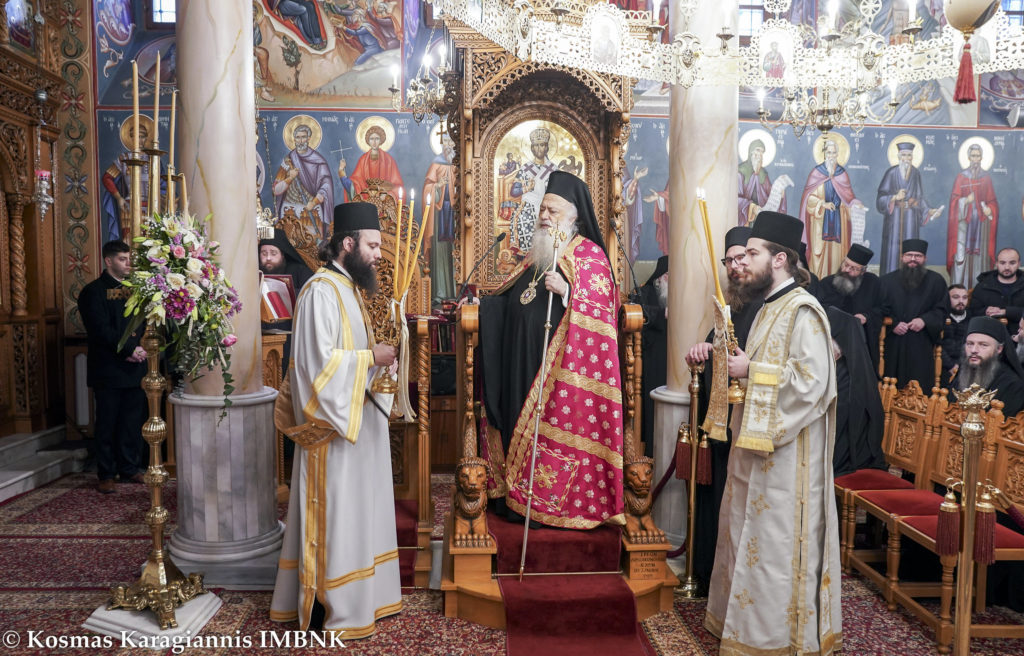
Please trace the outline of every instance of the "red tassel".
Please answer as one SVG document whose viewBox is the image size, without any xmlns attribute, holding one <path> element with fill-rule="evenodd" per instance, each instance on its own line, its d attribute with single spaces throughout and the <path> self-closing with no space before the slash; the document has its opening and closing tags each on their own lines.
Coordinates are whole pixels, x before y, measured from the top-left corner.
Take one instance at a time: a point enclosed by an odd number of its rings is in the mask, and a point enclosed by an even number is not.
<svg viewBox="0 0 1024 656">
<path fill-rule="evenodd" d="M 963 104 L 968 104 L 976 101 L 976 97 L 974 85 L 974 79 L 973 64 L 971 54 L 970 37 L 965 35 L 965 42 L 961 59 L 955 90 L 954 98 L 956 102 Z"/>
<path fill-rule="evenodd" d="M 940 507 L 937 524 L 936 545 L 937 554 L 941 556 L 955 555 L 959 552 L 960 538 L 960 508 L 953 490 L 951 488 L 947 493 L 943 502 Z"/>
<path fill-rule="evenodd" d="M 991 498 L 986 490 L 978 501 L 975 525 L 974 556 L 975 562 L 988 565 L 995 562 L 995 549 L 994 545 L 995 533 L 995 509 L 992 503 Z"/>
<path fill-rule="evenodd" d="M 689 480 L 691 474 L 692 458 L 692 446 L 689 436 L 689 427 L 684 424 L 679 428 L 676 446 L 675 463 L 675 478 L 683 480 Z"/>
<path fill-rule="evenodd" d="M 712 481 L 712 475 L 711 452 L 706 435 L 703 435 L 698 448 L 697 473 L 697 483 L 701 485 L 711 485 Z"/>
</svg>

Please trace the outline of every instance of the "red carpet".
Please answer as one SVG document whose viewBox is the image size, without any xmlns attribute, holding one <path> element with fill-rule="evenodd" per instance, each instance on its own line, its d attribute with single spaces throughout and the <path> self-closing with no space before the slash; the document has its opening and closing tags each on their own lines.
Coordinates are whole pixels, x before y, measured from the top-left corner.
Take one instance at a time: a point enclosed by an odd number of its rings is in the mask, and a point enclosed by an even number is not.
<svg viewBox="0 0 1024 656">
<path fill-rule="evenodd" d="M 615 527 L 603 526 L 589 531 L 565 530 L 544 527 L 529 530 L 525 571 L 529 573 L 600 572 L 619 571 L 621 530 Z M 523 524 L 509 522 L 489 512 L 488 517 L 488 528 L 497 545 L 497 572 L 502 573 L 518 573 L 521 555 Z"/>
<path fill-rule="evenodd" d="M 562 656 L 594 656 L 598 654 L 614 654 L 618 656 L 646 656 L 654 653 L 637 622 L 634 596 L 620 575 L 614 574 L 527 576 L 520 582 L 514 577 L 501 577 L 499 581 L 505 606 L 508 656 L 535 656 L 550 654 Z M 603 526 L 589 531 L 565 530 L 542 527 L 529 531 L 525 572 L 530 573 L 599 572 L 620 571 L 620 528 Z M 489 513 L 488 527 L 497 544 L 497 572 L 502 573 L 518 573 L 524 525 L 510 522 Z"/>
<path fill-rule="evenodd" d="M 648 656 L 654 653 L 636 619 L 634 596 L 620 575 L 555 575 L 526 577 L 521 582 L 512 576 L 499 579 L 506 610 L 507 656 L 537 656 L 543 654 L 558 654 L 562 656 L 594 656 L 598 654 L 614 654 L 618 656 Z"/>
</svg>

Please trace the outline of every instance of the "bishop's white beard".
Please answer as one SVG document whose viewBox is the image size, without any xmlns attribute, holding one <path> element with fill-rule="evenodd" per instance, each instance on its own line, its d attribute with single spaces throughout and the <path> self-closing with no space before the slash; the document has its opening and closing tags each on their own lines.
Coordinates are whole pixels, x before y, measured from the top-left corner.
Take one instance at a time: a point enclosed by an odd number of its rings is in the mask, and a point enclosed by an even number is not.
<svg viewBox="0 0 1024 656">
<path fill-rule="evenodd" d="M 557 255 L 554 250 L 554 236 L 550 230 L 537 227 L 533 234 L 532 247 L 528 255 L 529 263 L 543 270 L 549 270 L 556 257 L 560 257 L 573 237 L 577 234 L 578 229 L 574 224 L 567 230 L 567 237 L 564 241 L 560 241 Z"/>
</svg>

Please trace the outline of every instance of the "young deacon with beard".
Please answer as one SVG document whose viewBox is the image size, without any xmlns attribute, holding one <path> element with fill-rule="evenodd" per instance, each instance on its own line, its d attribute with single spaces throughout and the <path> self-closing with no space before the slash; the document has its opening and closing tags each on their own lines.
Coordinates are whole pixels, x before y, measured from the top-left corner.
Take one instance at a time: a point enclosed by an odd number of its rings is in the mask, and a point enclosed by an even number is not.
<svg viewBox="0 0 1024 656">
<path fill-rule="evenodd" d="M 1024 406 L 1024 374 L 1015 349 L 1007 338 L 1006 328 L 999 320 L 989 317 L 973 317 L 969 323 L 963 353 L 953 388 L 963 390 L 975 383 L 987 390 L 996 390 L 995 398 L 1004 403 L 1003 414 L 1008 419 L 1016 415 Z M 951 389 L 950 398 L 954 398 Z"/>
<path fill-rule="evenodd" d="M 863 328 L 869 354 L 876 370 L 878 363 L 878 337 L 882 319 L 880 312 L 881 298 L 879 277 L 867 271 L 867 266 L 875 253 L 861 244 L 852 244 L 838 272 L 821 280 L 815 294 L 822 306 L 826 308 L 833 306 L 858 319 Z"/>
<path fill-rule="evenodd" d="M 375 343 L 373 327 L 365 322 L 367 315 L 360 290 L 375 294 L 381 239 L 377 208 L 369 203 L 346 203 L 335 207 L 333 233 L 321 256 L 326 264 L 307 282 L 297 301 L 294 323 L 294 345 L 290 384 L 296 426 L 289 433 L 297 443 L 286 527 L 270 613 L 273 622 L 298 621 L 300 630 L 344 631 L 346 641 L 373 635 L 376 620 L 402 610 L 389 439 L 389 417 L 393 396 L 371 392 L 371 381 L 380 368 L 394 365 L 396 347 Z"/>
<path fill-rule="evenodd" d="M 712 459 L 712 483 L 711 487 L 697 486 L 694 558 L 694 575 L 705 585 L 711 578 L 718 532 L 718 518 L 725 486 L 731 439 L 724 442 L 709 440 Z M 741 349 L 745 347 L 750 327 L 763 302 L 763 297 L 750 298 L 743 290 L 743 282 L 747 273 L 746 243 L 751 231 L 750 227 L 734 227 L 727 232 L 725 240 L 725 257 L 721 260 L 726 269 L 728 281 L 724 291 L 725 298 L 731 310 L 736 338 Z M 690 365 L 704 363 L 700 393 L 697 406 L 698 425 L 702 424 L 707 411 L 713 366 L 711 350 L 714 334 L 712 330 L 705 341 L 692 346 L 685 358 Z M 727 430 L 727 439 L 732 437 Z"/>
<path fill-rule="evenodd" d="M 838 519 L 833 488 L 832 461 L 835 435 L 836 381 L 828 319 L 817 300 L 800 286 L 810 275 L 797 263 L 803 223 L 795 217 L 763 210 L 758 216 L 746 245 L 749 274 L 744 278 L 744 289 L 765 299 L 749 332 L 745 351 L 737 348 L 728 358 L 728 373 L 745 387 L 744 400 L 734 408 L 731 419 L 733 441 L 719 523 L 719 534 L 704 626 L 721 640 L 721 654 L 831 654 L 842 648 Z"/>
<path fill-rule="evenodd" d="M 892 317 L 892 325 L 887 331 L 885 345 L 885 376 L 897 378 L 898 387 L 902 388 L 911 380 L 917 380 L 926 395 L 935 385 L 933 350 L 939 339 L 948 310 L 948 299 L 945 280 L 938 274 L 926 268 L 927 241 L 919 239 L 907 239 L 902 242 L 901 264 L 899 270 L 888 273 L 880 279 L 883 300 L 882 307 L 883 316 Z"/>
</svg>

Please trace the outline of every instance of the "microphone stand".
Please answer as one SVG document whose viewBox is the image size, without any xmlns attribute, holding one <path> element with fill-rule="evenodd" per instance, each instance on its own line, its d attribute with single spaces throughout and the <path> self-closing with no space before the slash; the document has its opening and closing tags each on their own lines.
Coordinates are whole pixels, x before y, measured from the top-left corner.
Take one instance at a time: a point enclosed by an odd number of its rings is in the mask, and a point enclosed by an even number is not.
<svg viewBox="0 0 1024 656">
<path fill-rule="evenodd" d="M 630 303 L 640 304 L 641 293 L 631 261 L 622 244 L 622 239 L 616 226 L 615 227 L 614 220 L 611 224 L 616 237 L 617 244 L 630 271 L 631 277 L 633 284 L 633 291 L 630 295 Z"/>
<path fill-rule="evenodd" d="M 493 251 L 495 247 L 505 239 L 506 233 L 502 231 L 495 239 L 491 245 L 477 261 L 473 268 L 467 276 L 456 298 L 456 301 L 460 300 L 465 293 L 469 283 L 469 281 L 487 256 Z"/>
<path fill-rule="evenodd" d="M 535 411 L 536 417 L 530 464 L 530 471 L 523 537 L 519 574 L 519 581 L 522 581 L 524 572 L 529 528 L 534 490 L 534 479 L 540 423 L 543 405 Z M 554 294 L 549 290 L 542 355 L 541 371 L 539 379 L 540 383 L 538 402 L 541 403 L 547 372 L 547 351 L 549 343 L 551 324 L 550 320 Z M 551 230 L 554 237 L 554 254 L 550 271 L 556 271 L 557 265 L 557 255 L 560 241 L 566 237 L 564 233 L 552 227 Z"/>
</svg>

